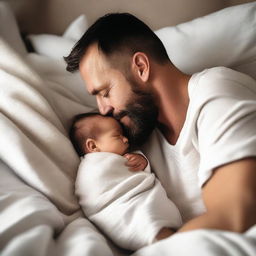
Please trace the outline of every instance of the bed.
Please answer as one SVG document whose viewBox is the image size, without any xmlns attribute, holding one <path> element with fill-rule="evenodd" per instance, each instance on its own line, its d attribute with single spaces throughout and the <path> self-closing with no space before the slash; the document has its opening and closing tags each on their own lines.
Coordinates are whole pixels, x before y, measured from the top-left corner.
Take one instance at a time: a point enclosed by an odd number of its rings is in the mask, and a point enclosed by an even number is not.
<svg viewBox="0 0 256 256">
<path fill-rule="evenodd" d="M 198 241 L 198 237 L 203 238 L 204 255 L 256 255 L 256 227 L 252 227 L 246 234 L 240 235 L 236 233 L 205 230 L 188 232 L 174 236 L 161 242 L 146 247 L 136 252 L 127 251 L 117 247 L 92 224 L 84 217 L 74 192 L 74 184 L 80 159 L 76 154 L 68 137 L 68 130 L 73 116 L 79 113 L 92 111 L 97 108 L 95 99 L 86 92 L 83 82 L 78 73 L 72 74 L 66 73 L 63 58 L 85 31 L 88 26 L 88 21 L 85 15 L 78 16 L 67 26 L 62 34 L 45 33 L 35 34 L 29 33 L 26 37 L 34 51 L 29 51 L 19 33 L 21 32 L 12 9 L 6 1 L 0 1 L 0 152 L 0 245 L 1 255 L 68 255 L 108 256 L 115 255 L 135 255 L 139 256 L 158 255 L 197 255 L 197 248 L 193 247 Z M 186 73 L 191 74 L 206 68 L 217 66 L 226 66 L 248 74 L 256 80 L 256 1 L 245 4 L 229 7 L 175 26 L 165 26 L 154 31 L 163 42 L 171 59 L 176 66 Z M 155 165 L 163 169 L 167 166 L 160 166 L 166 156 L 162 155 L 163 150 L 159 147 L 154 156 Z M 152 139 L 147 147 L 157 147 Z"/>
</svg>

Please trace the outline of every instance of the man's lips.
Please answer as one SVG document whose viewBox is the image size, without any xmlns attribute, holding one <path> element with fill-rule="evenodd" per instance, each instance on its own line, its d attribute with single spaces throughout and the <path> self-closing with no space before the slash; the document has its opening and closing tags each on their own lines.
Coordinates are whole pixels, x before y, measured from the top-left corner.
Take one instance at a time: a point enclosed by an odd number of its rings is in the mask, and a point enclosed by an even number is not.
<svg viewBox="0 0 256 256">
<path fill-rule="evenodd" d="M 123 112 L 121 112 L 117 114 L 113 114 L 113 117 L 117 120 L 121 122 L 121 121 L 125 116 L 126 118 L 126 114 Z"/>
</svg>

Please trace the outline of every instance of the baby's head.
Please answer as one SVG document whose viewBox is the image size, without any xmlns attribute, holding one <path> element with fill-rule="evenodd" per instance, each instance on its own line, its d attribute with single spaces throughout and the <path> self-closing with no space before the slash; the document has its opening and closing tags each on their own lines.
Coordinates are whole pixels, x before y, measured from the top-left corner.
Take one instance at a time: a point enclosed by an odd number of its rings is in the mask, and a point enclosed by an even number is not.
<svg viewBox="0 0 256 256">
<path fill-rule="evenodd" d="M 70 131 L 70 138 L 79 156 L 82 156 L 87 153 L 98 152 L 110 152 L 115 153 L 120 155 L 124 155 L 128 150 L 129 145 L 127 138 L 123 136 L 123 131 L 121 126 L 118 121 L 111 117 L 107 116 L 103 116 L 97 113 L 86 113 L 84 114 L 80 114 L 75 117 L 72 125 Z"/>
</svg>

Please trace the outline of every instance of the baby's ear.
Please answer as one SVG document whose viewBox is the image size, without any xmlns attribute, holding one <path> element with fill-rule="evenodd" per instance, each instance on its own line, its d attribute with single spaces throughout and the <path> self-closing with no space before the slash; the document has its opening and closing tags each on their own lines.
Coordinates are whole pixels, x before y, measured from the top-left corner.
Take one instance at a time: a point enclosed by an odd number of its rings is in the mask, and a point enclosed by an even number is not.
<svg viewBox="0 0 256 256">
<path fill-rule="evenodd" d="M 88 138 L 90 139 L 87 139 L 85 144 L 86 148 L 86 151 L 89 153 L 95 152 L 99 152 L 99 150 L 96 144 L 96 141 L 94 139 Z"/>
</svg>

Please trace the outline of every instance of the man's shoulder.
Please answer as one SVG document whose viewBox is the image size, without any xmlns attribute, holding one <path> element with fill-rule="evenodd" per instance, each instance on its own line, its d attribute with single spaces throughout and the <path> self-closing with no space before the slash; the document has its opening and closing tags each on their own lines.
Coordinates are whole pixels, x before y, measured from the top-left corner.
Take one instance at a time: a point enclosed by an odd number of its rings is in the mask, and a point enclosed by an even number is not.
<svg viewBox="0 0 256 256">
<path fill-rule="evenodd" d="M 189 82 L 189 92 L 190 100 L 192 101 L 196 100 L 197 102 L 210 100 L 210 98 L 221 97 L 250 97 L 250 95 L 255 98 L 256 92 L 256 81 L 248 75 L 244 74 L 226 67 L 213 67 L 215 68 L 206 69 L 201 72 L 194 74 L 191 78 Z"/>
</svg>

